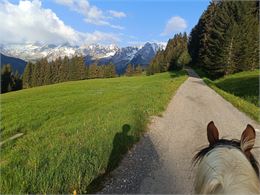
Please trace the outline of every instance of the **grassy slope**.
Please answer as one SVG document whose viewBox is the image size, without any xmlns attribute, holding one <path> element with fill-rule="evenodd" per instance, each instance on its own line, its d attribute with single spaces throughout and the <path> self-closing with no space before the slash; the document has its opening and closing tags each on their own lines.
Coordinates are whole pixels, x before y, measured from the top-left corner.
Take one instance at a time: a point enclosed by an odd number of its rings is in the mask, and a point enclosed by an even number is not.
<svg viewBox="0 0 260 195">
<path fill-rule="evenodd" d="M 1 174 L 0 185 L 1 193 L 70 193 L 75 189 L 80 193 L 84 193 L 92 180 L 105 170 L 108 164 L 114 166 L 121 157 L 120 153 L 125 152 L 139 137 L 148 121 L 148 116 L 155 115 L 163 111 L 172 95 L 187 78 L 183 71 L 176 74 L 164 73 L 152 76 L 126 77 L 111 79 L 103 79 L 69 82 L 8 93 L 1 96 L 2 113 L 1 120 L 1 141 L 19 132 L 26 133 L 22 137 L 7 143 L 1 148 Z M 130 130 L 127 135 L 121 133 L 124 125 Z"/>
<path fill-rule="evenodd" d="M 205 77 L 203 71 L 194 69 L 202 77 L 204 77 L 204 81 L 213 89 L 240 110 L 244 112 L 254 119 L 260 122 L 259 112 L 260 114 L 259 103 L 259 70 L 250 71 L 246 71 L 226 76 L 217 80 L 213 81 Z"/>
</svg>

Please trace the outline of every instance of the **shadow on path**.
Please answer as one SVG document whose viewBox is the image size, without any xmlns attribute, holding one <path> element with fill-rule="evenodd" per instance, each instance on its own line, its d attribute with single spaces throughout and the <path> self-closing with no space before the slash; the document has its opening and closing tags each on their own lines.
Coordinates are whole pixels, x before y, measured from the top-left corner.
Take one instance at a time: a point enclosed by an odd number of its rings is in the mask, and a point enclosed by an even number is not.
<svg viewBox="0 0 260 195">
<path fill-rule="evenodd" d="M 123 156 L 134 143 L 135 141 L 134 137 L 129 135 L 128 134 L 131 128 L 129 124 L 124 124 L 122 127 L 122 132 L 118 133 L 114 136 L 113 143 L 113 148 L 111 152 L 106 170 L 106 172 L 110 172 L 116 168 L 121 160 L 122 160 Z"/>
<path fill-rule="evenodd" d="M 152 179 L 152 172 L 160 167 L 158 167 L 159 161 L 159 157 L 157 152 L 149 136 L 145 134 L 138 143 L 134 145 L 134 146 L 128 153 L 124 158 L 118 167 L 113 171 L 110 174 L 105 180 L 106 180 L 103 185 L 104 188 L 97 194 L 133 194 L 140 193 L 140 189 L 142 184 L 145 179 Z"/>
</svg>

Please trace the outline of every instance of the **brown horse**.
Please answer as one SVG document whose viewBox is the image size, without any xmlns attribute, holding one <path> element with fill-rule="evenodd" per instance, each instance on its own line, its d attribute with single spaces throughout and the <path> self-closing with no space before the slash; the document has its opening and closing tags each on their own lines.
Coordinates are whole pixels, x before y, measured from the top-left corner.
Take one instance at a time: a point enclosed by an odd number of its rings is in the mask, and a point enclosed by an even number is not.
<svg viewBox="0 0 260 195">
<path fill-rule="evenodd" d="M 207 127 L 207 134 L 209 145 L 198 152 L 193 159 L 195 163 L 198 163 L 198 168 L 195 180 L 195 193 L 200 194 L 260 194 L 259 167 L 258 163 L 252 154 L 251 149 L 253 148 L 256 135 L 254 129 L 251 125 L 247 125 L 246 129 L 243 132 L 240 140 L 235 140 L 219 139 L 219 132 L 212 120 Z"/>
</svg>

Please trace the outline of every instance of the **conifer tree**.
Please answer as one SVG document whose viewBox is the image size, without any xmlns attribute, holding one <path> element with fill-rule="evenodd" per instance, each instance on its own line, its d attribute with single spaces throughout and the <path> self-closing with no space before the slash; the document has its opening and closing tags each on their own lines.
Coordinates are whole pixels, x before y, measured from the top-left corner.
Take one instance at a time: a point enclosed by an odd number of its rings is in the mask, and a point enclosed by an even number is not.
<svg viewBox="0 0 260 195">
<path fill-rule="evenodd" d="M 22 81 L 23 79 L 23 88 L 28 88 L 32 87 L 32 74 L 33 64 L 30 62 L 28 62 L 26 66 L 24 71 Z"/>
<path fill-rule="evenodd" d="M 127 69 L 126 67 L 125 75 L 128 76 L 132 76 L 133 74 L 133 69 L 131 64 L 128 64 Z"/>
<path fill-rule="evenodd" d="M 9 64 L 5 64 L 7 65 L 3 65 L 1 69 L 1 93 L 5 93 L 7 92 L 14 91 L 22 89 L 22 81 L 18 72 L 17 70 L 14 74 L 12 70 L 12 66 Z"/>
<path fill-rule="evenodd" d="M 96 63 L 95 63 L 89 66 L 89 78 L 92 79 L 94 78 L 98 78 L 98 67 Z"/>
<path fill-rule="evenodd" d="M 135 69 L 135 74 L 137 75 L 141 75 L 142 73 L 142 69 L 141 65 L 137 65 Z"/>
<path fill-rule="evenodd" d="M 12 89 L 14 91 L 22 89 L 23 85 L 22 87 L 22 81 L 21 77 L 18 72 L 17 69 L 15 73 L 13 76 L 14 85 Z"/>
<path fill-rule="evenodd" d="M 12 90 L 13 81 L 12 80 L 12 69 L 10 64 L 6 64 L 8 65 L 4 65 L 1 69 L 1 93 L 5 93 Z"/>
<path fill-rule="evenodd" d="M 85 75 L 86 69 L 85 65 L 84 58 L 83 56 L 76 56 L 77 61 L 76 59 L 77 66 L 78 76 L 77 74 L 78 79 L 85 79 Z"/>
</svg>

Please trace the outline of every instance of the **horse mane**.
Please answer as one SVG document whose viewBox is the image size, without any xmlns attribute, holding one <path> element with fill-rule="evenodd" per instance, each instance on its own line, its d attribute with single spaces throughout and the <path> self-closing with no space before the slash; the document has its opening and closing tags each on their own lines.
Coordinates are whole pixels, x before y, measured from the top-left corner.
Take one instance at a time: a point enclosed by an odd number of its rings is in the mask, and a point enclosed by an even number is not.
<svg viewBox="0 0 260 195">
<path fill-rule="evenodd" d="M 235 148 L 241 151 L 242 154 L 243 152 L 241 149 L 241 144 L 244 144 L 239 141 L 241 140 L 234 139 L 230 140 L 224 139 L 219 139 L 214 145 L 210 145 L 203 148 L 193 157 L 193 161 L 194 165 L 195 165 L 201 161 L 210 151 L 217 147 L 230 146 Z M 246 157 L 248 159 L 256 173 L 259 179 L 260 174 L 259 173 L 259 164 L 257 160 L 255 158 L 251 152 L 249 157 L 250 158 Z"/>
</svg>

